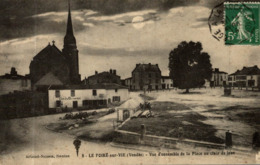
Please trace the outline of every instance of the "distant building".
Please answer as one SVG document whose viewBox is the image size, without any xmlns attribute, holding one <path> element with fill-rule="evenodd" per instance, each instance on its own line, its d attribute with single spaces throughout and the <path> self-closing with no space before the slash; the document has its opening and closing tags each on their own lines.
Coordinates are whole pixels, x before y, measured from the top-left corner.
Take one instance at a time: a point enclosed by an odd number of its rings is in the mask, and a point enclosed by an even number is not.
<svg viewBox="0 0 260 165">
<path fill-rule="evenodd" d="M 134 70 L 132 71 L 131 88 L 133 90 L 142 90 L 146 89 L 149 90 L 158 90 L 162 88 L 161 83 L 161 71 L 158 65 L 158 64 L 153 65 L 150 63 L 148 64 L 136 64 L 136 66 Z"/>
<path fill-rule="evenodd" d="M 0 76 L 0 95 L 7 94 L 11 92 L 16 91 L 30 90 L 31 88 L 31 82 L 29 77 L 28 76 L 24 76 L 17 74 L 16 68 L 12 67 L 10 73 L 11 74 L 7 74 Z"/>
<path fill-rule="evenodd" d="M 169 89 L 173 88 L 173 80 L 168 76 L 161 76 L 161 79 L 162 89 Z"/>
<path fill-rule="evenodd" d="M 107 73 L 106 71 L 104 72 L 98 73 L 96 70 L 95 75 L 89 76 L 87 79 L 83 80 L 84 84 L 88 84 L 93 85 L 91 84 L 107 83 L 112 83 L 121 84 L 121 82 L 120 75 L 119 77 L 116 73 L 116 70 L 114 70 L 110 69 Z"/>
<path fill-rule="evenodd" d="M 209 84 L 211 88 L 212 87 L 216 87 L 223 86 L 227 85 L 228 75 L 226 72 L 221 71 L 220 72 L 218 68 L 215 68 L 212 72 L 212 76 Z M 207 82 L 206 83 L 207 85 Z"/>
<path fill-rule="evenodd" d="M 128 99 L 129 97 L 129 91 L 127 87 L 123 86 L 113 83 L 102 83 L 104 84 L 86 85 L 81 85 L 59 86 L 54 86 L 50 87 L 48 91 L 49 101 L 49 108 L 55 108 L 59 107 L 63 108 L 67 107 L 68 108 L 81 108 L 106 107 L 108 103 L 124 101 Z"/>
<path fill-rule="evenodd" d="M 230 86 L 237 87 L 260 87 L 260 69 L 256 65 L 252 67 L 244 67 L 240 70 L 238 70 L 234 73 L 230 74 L 228 77 L 228 83 Z"/>
<path fill-rule="evenodd" d="M 131 91 L 132 89 L 132 77 L 128 77 L 130 78 L 126 78 L 124 82 L 125 84 L 123 85 L 127 86 Z"/>
<path fill-rule="evenodd" d="M 67 27 L 66 34 L 64 38 L 64 45 L 62 51 L 61 51 L 55 46 L 54 42 L 54 40 L 52 45 L 49 44 L 34 57 L 30 64 L 30 74 L 32 85 L 33 86 L 46 75 L 50 74 L 51 73 L 56 77 L 64 84 L 79 84 L 81 80 L 79 72 L 79 65 L 78 52 L 75 38 L 73 32 L 72 22 L 71 18 L 70 5 L 68 11 Z"/>
</svg>

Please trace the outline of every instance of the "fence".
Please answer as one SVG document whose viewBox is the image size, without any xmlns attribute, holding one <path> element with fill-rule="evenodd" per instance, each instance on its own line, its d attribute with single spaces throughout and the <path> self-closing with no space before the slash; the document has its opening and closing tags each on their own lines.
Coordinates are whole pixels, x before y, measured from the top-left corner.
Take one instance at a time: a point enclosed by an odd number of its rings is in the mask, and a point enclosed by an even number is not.
<svg viewBox="0 0 260 165">
<path fill-rule="evenodd" d="M 150 135 L 146 135 L 146 129 L 145 125 L 141 125 L 141 132 L 139 133 L 131 132 L 120 130 L 115 130 L 115 135 L 114 142 L 124 143 L 131 144 L 139 144 L 158 147 L 172 148 L 174 149 L 181 145 L 182 146 L 188 145 L 189 147 L 193 146 L 194 147 L 199 147 L 216 148 L 218 149 L 231 148 L 233 147 L 232 138 L 232 133 L 228 131 L 229 132 L 226 132 L 225 140 L 225 144 L 221 144 L 208 142 L 192 140 L 179 138 L 174 138 L 158 136 Z M 253 134 L 252 146 L 249 146 L 255 149 L 259 149 L 260 147 L 260 137 L 258 131 Z"/>
</svg>

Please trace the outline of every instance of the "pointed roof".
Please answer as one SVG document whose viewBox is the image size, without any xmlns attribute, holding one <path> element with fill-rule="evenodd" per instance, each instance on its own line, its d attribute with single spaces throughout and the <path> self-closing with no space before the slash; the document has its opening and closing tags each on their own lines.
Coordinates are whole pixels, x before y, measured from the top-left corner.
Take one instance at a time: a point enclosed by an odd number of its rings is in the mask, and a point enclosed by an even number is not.
<svg viewBox="0 0 260 165">
<path fill-rule="evenodd" d="M 51 72 L 50 72 L 45 75 L 39 80 L 34 84 L 39 86 L 40 85 L 63 85 L 63 83 L 58 79 L 60 78 L 58 78 Z"/>
<path fill-rule="evenodd" d="M 39 59 L 43 59 L 47 57 L 48 56 L 55 57 L 53 56 L 58 56 L 63 57 L 62 53 L 54 44 L 52 45 L 48 44 L 45 48 L 40 51 L 36 56 L 34 56 L 33 60 L 37 59 L 41 60 Z"/>
<path fill-rule="evenodd" d="M 64 38 L 64 47 L 71 46 L 71 45 L 76 46 L 76 40 L 73 33 L 73 29 L 71 16 L 70 5 L 70 0 L 68 2 L 68 14 L 67 25 L 66 34 Z"/>
<path fill-rule="evenodd" d="M 68 14 L 67 25 L 67 29 L 66 34 L 74 35 L 73 34 L 72 22 L 71 18 L 70 3 L 70 1 L 68 1 Z"/>
</svg>

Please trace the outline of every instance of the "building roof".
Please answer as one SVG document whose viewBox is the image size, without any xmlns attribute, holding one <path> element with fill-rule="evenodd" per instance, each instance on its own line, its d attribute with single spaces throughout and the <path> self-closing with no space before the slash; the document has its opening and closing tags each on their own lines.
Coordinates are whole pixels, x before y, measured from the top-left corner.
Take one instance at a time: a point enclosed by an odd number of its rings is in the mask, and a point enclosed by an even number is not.
<svg viewBox="0 0 260 165">
<path fill-rule="evenodd" d="M 131 77 L 127 78 L 124 80 L 131 80 L 133 78 Z"/>
<path fill-rule="evenodd" d="M 211 72 L 214 73 L 219 73 L 228 74 L 228 73 L 223 71 L 219 71 L 219 70 L 220 69 L 216 68 Z"/>
<path fill-rule="evenodd" d="M 131 72 L 143 72 L 141 71 L 148 72 L 161 72 L 160 68 L 159 68 L 158 64 L 152 65 L 154 64 L 148 63 L 150 64 L 136 64 L 136 66 L 134 70 Z"/>
<path fill-rule="evenodd" d="M 9 75 L 7 72 L 5 75 L 0 76 L 1 79 L 29 79 L 29 76 L 25 76 L 17 74 L 17 72 L 15 68 L 13 67 L 12 67 Z"/>
<path fill-rule="evenodd" d="M 33 60 L 39 60 L 46 59 L 46 57 L 53 57 L 51 58 L 58 56 L 58 57 L 62 57 L 64 58 L 63 54 L 62 53 L 55 45 L 55 44 L 52 45 L 48 44 L 45 48 L 40 51 L 36 56 L 34 56 Z"/>
<path fill-rule="evenodd" d="M 39 80 L 35 83 L 36 86 L 47 85 L 63 85 L 63 84 L 59 79 L 59 78 L 55 76 L 52 72 L 50 72 L 45 75 Z"/>
<path fill-rule="evenodd" d="M 86 85 L 53 85 L 48 89 L 54 89 L 52 90 L 61 89 L 128 89 L 128 87 L 124 86 L 114 83 L 100 83 L 102 84 Z"/>
<path fill-rule="evenodd" d="M 109 72 L 107 71 L 103 71 L 105 72 L 98 73 L 94 75 L 88 77 L 88 78 L 99 77 L 104 76 L 108 76 L 108 78 L 111 76 L 115 76 L 120 78 L 121 77 L 117 75 Z"/>
<path fill-rule="evenodd" d="M 260 75 L 260 68 L 259 70 L 258 66 L 254 65 L 256 66 L 248 67 L 243 67 L 242 70 L 238 70 L 234 73 L 230 74 L 231 75 Z"/>
</svg>

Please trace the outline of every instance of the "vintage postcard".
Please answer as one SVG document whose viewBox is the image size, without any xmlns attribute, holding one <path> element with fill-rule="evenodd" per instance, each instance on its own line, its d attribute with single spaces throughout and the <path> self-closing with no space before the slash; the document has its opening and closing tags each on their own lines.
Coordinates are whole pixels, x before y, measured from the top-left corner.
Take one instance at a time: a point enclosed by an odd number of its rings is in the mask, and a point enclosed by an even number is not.
<svg viewBox="0 0 260 165">
<path fill-rule="evenodd" d="M 238 1 L 210 0 L 36 0 L 19 1 L 15 0 L 0 1 L 0 164 L 39 165 L 53 164 L 130 165 L 203 164 L 260 164 L 260 47 L 259 34 L 260 2 L 244 0 Z"/>
</svg>

